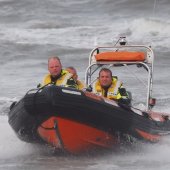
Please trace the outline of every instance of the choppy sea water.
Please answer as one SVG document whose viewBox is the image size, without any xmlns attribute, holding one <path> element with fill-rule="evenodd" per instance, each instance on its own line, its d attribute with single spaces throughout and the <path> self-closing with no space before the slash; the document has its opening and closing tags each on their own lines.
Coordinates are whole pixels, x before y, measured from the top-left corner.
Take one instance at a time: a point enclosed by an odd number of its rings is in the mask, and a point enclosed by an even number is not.
<svg viewBox="0 0 170 170">
<path fill-rule="evenodd" d="M 124 148 L 119 152 L 104 153 L 97 155 L 74 156 L 59 154 L 55 154 L 51 148 L 24 143 L 17 138 L 7 122 L 7 114 L 10 104 L 24 95 L 29 88 L 34 88 L 37 84 L 41 82 L 43 77 L 47 72 L 47 58 L 51 55 L 58 55 L 61 59 L 64 68 L 71 65 L 77 68 L 80 79 L 84 80 L 84 73 L 88 64 L 88 57 L 91 50 L 97 45 L 102 45 L 108 43 L 115 43 L 120 36 L 126 36 L 129 43 L 133 43 L 151 45 L 155 52 L 154 75 L 154 89 L 153 94 L 157 99 L 157 105 L 154 110 L 170 113 L 170 74 L 169 76 L 170 68 L 170 52 L 169 47 L 170 43 L 170 22 L 168 14 L 170 13 L 170 2 L 167 0 L 153 0 L 149 1 L 127 0 L 112 1 L 112 0 L 99 1 L 85 0 L 80 1 L 74 0 L 58 2 L 54 0 L 31 0 L 27 1 L 17 0 L 0 0 L 0 71 L 1 75 L 0 92 L 0 127 L 1 131 L 0 142 L 0 169 L 10 169 L 14 170 L 21 169 L 87 169 L 105 169 L 109 170 L 114 169 L 140 169 L 138 170 L 146 169 L 150 170 L 170 168 L 170 162 L 168 158 L 170 150 L 170 137 L 167 137 L 157 144 L 153 145 L 149 144 L 131 149 Z M 120 76 L 124 77 L 123 72 Z"/>
</svg>

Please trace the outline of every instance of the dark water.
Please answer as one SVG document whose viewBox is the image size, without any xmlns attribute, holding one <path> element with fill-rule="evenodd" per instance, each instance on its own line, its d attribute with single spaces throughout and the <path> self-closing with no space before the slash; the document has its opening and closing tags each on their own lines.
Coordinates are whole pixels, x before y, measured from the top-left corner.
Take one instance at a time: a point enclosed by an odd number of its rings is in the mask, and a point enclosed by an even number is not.
<svg viewBox="0 0 170 170">
<path fill-rule="evenodd" d="M 124 150 L 120 153 L 112 153 L 93 156 L 72 156 L 56 154 L 48 147 L 35 146 L 19 141 L 7 123 L 7 113 L 11 102 L 23 96 L 27 90 L 36 86 L 47 72 L 47 57 L 53 55 L 58 55 L 61 59 L 63 66 L 66 67 L 71 65 L 77 68 L 79 74 L 79 78 L 83 80 L 85 70 L 88 65 L 88 57 L 91 49 L 98 45 L 115 42 L 121 36 L 126 36 L 129 43 L 133 43 L 151 45 L 155 52 L 154 85 L 154 95 L 157 99 L 157 103 L 156 110 L 170 113 L 170 73 L 170 52 L 169 48 L 170 44 L 170 22 L 169 18 L 170 8 L 170 0 L 152 0 L 148 1 L 128 0 L 99 0 L 95 1 L 91 0 L 62 0 L 62 2 L 54 0 L 31 0 L 27 1 L 17 0 L 0 0 L 0 71 L 1 75 L 0 92 L 0 127 L 1 131 L 0 142 L 0 169 L 8 169 L 12 170 L 23 169 L 62 169 L 87 169 L 85 170 L 105 169 L 109 170 L 130 169 L 145 169 L 149 170 L 156 169 L 170 169 L 170 163 L 169 159 L 170 149 L 170 138 L 164 139 L 161 143 L 154 145 L 146 145 L 140 149 L 134 150 Z"/>
</svg>

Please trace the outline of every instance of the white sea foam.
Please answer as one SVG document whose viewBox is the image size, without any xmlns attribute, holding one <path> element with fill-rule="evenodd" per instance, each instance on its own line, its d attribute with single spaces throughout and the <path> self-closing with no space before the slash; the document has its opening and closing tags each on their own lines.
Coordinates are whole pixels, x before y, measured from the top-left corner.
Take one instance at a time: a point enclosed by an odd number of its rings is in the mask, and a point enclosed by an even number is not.
<svg viewBox="0 0 170 170">
<path fill-rule="evenodd" d="M 169 47 L 170 35 L 169 28 L 170 30 L 170 23 L 165 21 L 149 19 L 141 18 L 133 19 L 125 21 L 121 19 L 107 25 L 83 26 L 75 26 L 60 28 L 45 28 L 47 29 L 41 28 L 36 29 L 30 28 L 20 28 L 22 27 L 14 28 L 7 28 L 2 25 L 0 31 L 1 36 L 0 39 L 4 41 L 9 41 L 14 42 L 20 44 L 37 44 L 41 45 L 46 44 L 55 44 L 61 46 L 79 48 L 92 48 L 94 45 L 99 44 L 113 43 L 117 40 L 119 36 L 123 35 L 127 36 L 130 42 L 141 42 L 147 45 L 152 45 L 156 47 L 158 46 L 165 47 Z"/>
</svg>

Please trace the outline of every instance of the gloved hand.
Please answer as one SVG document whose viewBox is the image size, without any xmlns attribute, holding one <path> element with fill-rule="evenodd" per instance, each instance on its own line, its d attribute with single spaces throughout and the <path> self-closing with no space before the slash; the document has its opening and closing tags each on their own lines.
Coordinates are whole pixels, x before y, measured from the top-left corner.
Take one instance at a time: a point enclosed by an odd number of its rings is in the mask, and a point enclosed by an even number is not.
<svg viewBox="0 0 170 170">
<path fill-rule="evenodd" d="M 70 78 L 67 82 L 68 83 L 64 86 L 67 87 L 74 88 L 78 89 L 78 87 L 74 79 Z"/>
<path fill-rule="evenodd" d="M 124 98 L 121 98 L 117 100 L 118 102 L 118 104 L 122 105 L 121 104 L 129 106 L 131 106 L 131 100 L 128 98 L 122 99 Z"/>
</svg>

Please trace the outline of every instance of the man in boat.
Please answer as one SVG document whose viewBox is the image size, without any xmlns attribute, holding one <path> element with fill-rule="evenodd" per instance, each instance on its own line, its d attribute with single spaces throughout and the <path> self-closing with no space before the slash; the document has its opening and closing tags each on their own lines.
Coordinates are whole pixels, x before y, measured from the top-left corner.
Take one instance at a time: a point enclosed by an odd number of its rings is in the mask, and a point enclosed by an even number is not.
<svg viewBox="0 0 170 170">
<path fill-rule="evenodd" d="M 131 105 L 130 104 L 130 100 L 127 93 L 125 88 L 123 86 L 122 82 L 118 81 L 118 78 L 114 76 L 112 76 L 112 73 L 110 69 L 106 68 L 102 68 L 99 73 L 99 77 L 95 83 L 94 83 L 92 88 L 92 92 L 100 96 L 103 96 L 109 99 L 118 101 L 118 103 L 123 104 Z"/>
<path fill-rule="evenodd" d="M 55 56 L 54 57 L 50 57 L 48 60 L 48 68 L 49 74 L 46 75 L 43 81 L 43 85 L 46 85 L 51 83 L 59 86 L 71 87 L 72 88 L 77 88 L 77 84 L 75 82 L 73 78 L 73 74 L 70 73 L 66 70 L 62 69 L 62 65 L 60 60 L 59 57 Z"/>
<path fill-rule="evenodd" d="M 76 69 L 74 67 L 70 66 L 65 69 L 74 76 L 71 77 L 74 79 L 74 80 L 77 86 L 77 90 L 78 89 L 80 90 L 85 89 L 86 85 L 85 87 L 85 84 L 78 79 L 78 75 Z"/>
</svg>

